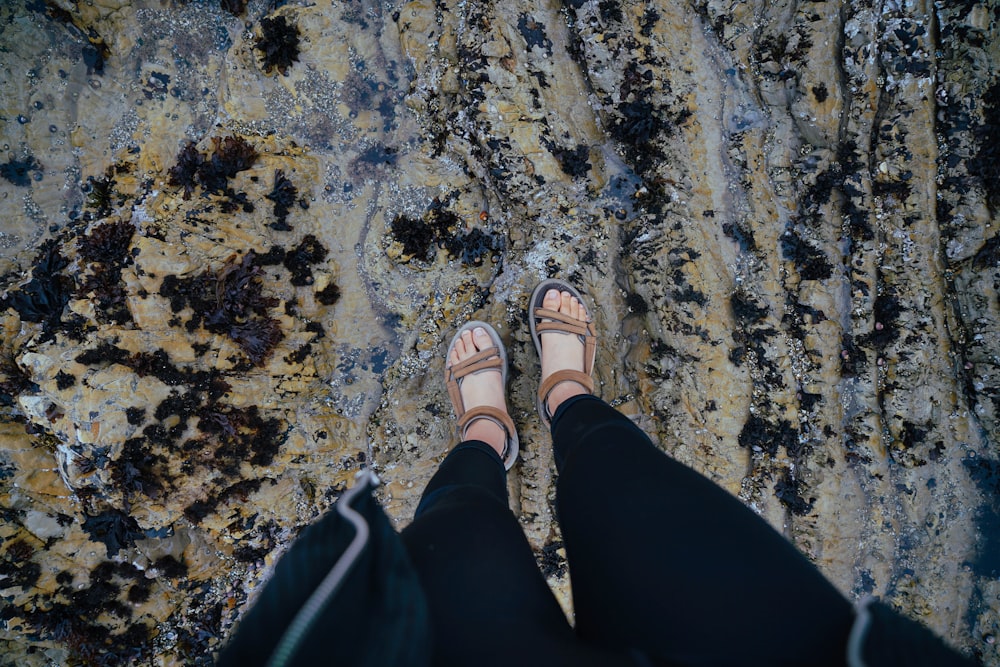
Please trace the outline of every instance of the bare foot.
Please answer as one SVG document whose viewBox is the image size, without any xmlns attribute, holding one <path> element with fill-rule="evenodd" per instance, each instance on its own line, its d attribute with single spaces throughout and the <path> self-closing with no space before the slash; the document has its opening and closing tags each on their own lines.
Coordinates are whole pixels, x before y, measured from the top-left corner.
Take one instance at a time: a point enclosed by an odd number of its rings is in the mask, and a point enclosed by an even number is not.
<svg viewBox="0 0 1000 667">
<path fill-rule="evenodd" d="M 584 370 L 584 345 L 579 336 L 555 332 L 542 333 L 540 337 L 542 349 L 541 359 L 542 373 L 542 381 L 557 370 Z M 549 289 L 544 296 L 542 307 L 568 315 L 583 322 L 589 321 L 589 316 L 583 304 L 574 296 L 568 292 L 561 292 L 555 289 Z M 553 415 L 561 403 L 573 396 L 590 393 L 581 385 L 573 381 L 565 381 L 559 383 L 552 389 L 547 398 L 548 414 Z"/>
<path fill-rule="evenodd" d="M 465 376 L 461 382 L 460 391 L 466 411 L 474 407 L 485 405 L 495 407 L 507 413 L 501 369 L 492 369 Z M 456 342 L 447 361 L 448 367 L 471 357 L 482 350 L 495 347 L 487 331 L 481 327 L 476 327 L 471 331 L 464 331 Z M 466 440 L 479 440 L 485 442 L 495 449 L 499 455 L 503 456 L 507 437 L 506 432 L 500 425 L 490 419 L 480 418 L 472 421 L 466 428 L 462 438 Z"/>
</svg>

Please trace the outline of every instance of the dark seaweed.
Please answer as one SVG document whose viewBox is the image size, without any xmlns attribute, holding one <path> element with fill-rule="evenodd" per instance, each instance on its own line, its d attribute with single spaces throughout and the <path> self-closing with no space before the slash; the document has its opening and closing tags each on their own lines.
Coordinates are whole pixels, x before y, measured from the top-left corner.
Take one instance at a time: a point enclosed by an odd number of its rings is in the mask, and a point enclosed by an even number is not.
<svg viewBox="0 0 1000 667">
<path fill-rule="evenodd" d="M 311 234 L 304 237 L 298 246 L 287 252 L 282 262 L 285 267 L 291 274 L 291 283 L 295 286 L 312 285 L 314 278 L 310 266 L 324 261 L 327 255 L 327 249 Z"/>
<path fill-rule="evenodd" d="M 257 40 L 255 47 L 263 53 L 263 70 L 268 73 L 276 68 L 282 75 L 287 75 L 287 70 L 294 62 L 298 62 L 299 50 L 299 31 L 296 25 L 288 22 L 285 16 L 279 16 L 275 18 L 264 17 L 261 21 L 262 37 Z"/>
<path fill-rule="evenodd" d="M 436 235 L 435 230 L 423 220 L 401 215 L 397 215 L 391 224 L 391 234 L 394 240 L 402 244 L 404 255 L 423 260 L 430 260 L 433 255 L 433 249 L 435 245 Z"/>
<path fill-rule="evenodd" d="M 77 245 L 82 259 L 87 262 L 96 262 L 119 265 L 130 263 L 131 259 L 128 253 L 131 240 L 135 232 L 135 227 L 131 222 L 125 221 L 103 223 L 93 229 L 91 233 L 79 239 Z"/>
<path fill-rule="evenodd" d="M 1000 207 L 1000 80 L 984 91 L 982 101 L 983 121 L 973 128 L 973 133 L 978 145 L 978 152 L 968 161 L 969 172 L 981 179 L 991 213 L 995 213 Z"/>
<path fill-rule="evenodd" d="M 224 10 L 236 16 L 242 15 L 246 8 L 246 0 L 220 0 L 220 7 Z"/>
<path fill-rule="evenodd" d="M 1000 262 L 1000 235 L 992 237 L 985 242 L 976 253 L 972 261 L 973 267 L 979 269 L 995 268 Z"/>
<path fill-rule="evenodd" d="M 522 36 L 525 40 L 527 49 L 530 50 L 535 47 L 540 47 L 547 55 L 552 56 L 552 42 L 545 33 L 544 26 L 536 21 L 533 17 L 526 13 L 521 13 L 518 18 L 518 29 Z"/>
<path fill-rule="evenodd" d="M 598 5 L 598 8 L 602 19 L 606 22 L 622 22 L 624 17 L 620 3 L 615 0 L 601 0 Z"/>
<path fill-rule="evenodd" d="M 86 214 L 90 217 L 100 219 L 110 214 L 113 203 L 115 179 L 115 166 L 109 166 L 102 177 L 98 178 L 89 176 L 85 189 L 87 194 L 86 205 L 96 211 Z"/>
<path fill-rule="evenodd" d="M 730 303 L 734 317 L 738 323 L 745 325 L 752 324 L 764 319 L 769 312 L 768 306 L 758 304 L 749 294 L 742 290 L 738 290 L 731 296 Z"/>
<path fill-rule="evenodd" d="M 579 144 L 573 149 L 557 147 L 552 148 L 552 152 L 559 162 L 563 172 L 572 177 L 579 177 L 584 176 L 591 170 L 592 166 L 589 160 L 589 147 L 585 145 Z"/>
<path fill-rule="evenodd" d="M 800 447 L 797 431 L 793 428 L 788 420 L 780 420 L 776 425 L 756 415 L 751 415 L 748 419 L 740 433 L 738 440 L 740 446 L 752 450 L 758 448 L 772 456 L 777 455 L 780 446 L 784 446 L 788 454 L 793 457 L 799 453 Z"/>
<path fill-rule="evenodd" d="M 775 484 L 775 494 L 778 499 L 793 515 L 806 515 L 811 511 L 816 501 L 816 497 L 810 497 L 807 501 L 802 495 L 804 484 L 786 468 Z"/>
<path fill-rule="evenodd" d="M 245 212 L 251 212 L 253 207 L 244 194 L 235 192 L 229 185 L 229 181 L 242 171 L 250 169 L 259 157 L 257 150 L 241 137 L 212 137 L 213 150 L 209 156 L 203 156 L 190 141 L 178 155 L 177 164 L 169 170 L 168 184 L 184 187 L 184 198 L 189 199 L 197 184 L 208 193 L 221 195 L 224 199 L 221 205 L 223 212 L 231 212 L 241 206 Z"/>
<path fill-rule="evenodd" d="M 536 559 L 545 578 L 555 577 L 561 577 L 567 572 L 568 566 L 566 559 L 558 552 L 565 547 L 562 541 L 553 541 L 544 545 L 540 553 L 536 553 Z"/>
<path fill-rule="evenodd" d="M 463 264 L 469 266 L 477 266 L 483 263 L 487 255 L 494 255 L 505 247 L 502 237 L 484 232 L 477 228 L 466 232 L 461 219 L 454 213 L 448 210 L 440 200 L 436 198 L 420 220 L 400 215 L 393 220 L 390 230 L 391 237 L 403 246 L 403 255 L 424 261 L 432 261 L 435 255 L 435 248 L 444 248 L 452 258 L 460 258 Z"/>
<path fill-rule="evenodd" d="M 127 421 L 130 425 L 137 426 L 141 425 L 145 421 L 146 413 L 146 409 L 141 407 L 133 407 L 135 406 L 126 408 L 126 417 Z"/>
<path fill-rule="evenodd" d="M 55 377 L 57 389 L 62 390 L 68 389 L 74 386 L 77 380 L 75 376 L 74 376 L 61 370 L 57 372 Z"/>
<path fill-rule="evenodd" d="M 626 305 L 630 314 L 639 315 L 643 315 L 649 312 L 649 306 L 643 297 L 638 292 L 629 292 L 626 297 Z"/>
<path fill-rule="evenodd" d="M 797 269 L 801 278 L 805 280 L 822 280 L 832 276 L 833 266 L 826 256 L 821 250 L 799 236 L 795 230 L 788 228 L 781 238 L 781 247 L 784 258 L 793 262 Z"/>
<path fill-rule="evenodd" d="M 272 191 L 264 196 L 274 203 L 273 210 L 276 221 L 270 224 L 271 228 L 280 231 L 289 231 L 293 228 L 287 223 L 287 219 L 298 194 L 297 189 L 285 175 L 281 169 L 275 171 Z"/>
<path fill-rule="evenodd" d="M 5 163 L 0 166 L 0 175 L 6 180 L 16 186 L 23 187 L 31 186 L 31 172 L 36 172 L 41 173 L 43 168 L 34 156 L 29 155 L 21 160 L 11 158 Z"/>
<path fill-rule="evenodd" d="M 131 314 L 128 308 L 127 295 L 121 276 L 123 268 L 131 264 L 133 259 L 128 250 L 136 228 L 128 221 L 102 223 L 89 234 L 78 239 L 78 248 L 82 260 L 90 264 L 89 273 L 83 277 L 82 282 L 77 291 L 77 297 L 84 297 L 92 293 L 98 307 L 97 311 L 98 317 L 121 325 L 132 321 Z"/>
<path fill-rule="evenodd" d="M 135 540 L 144 537 L 144 533 L 140 528 L 134 518 L 116 509 L 111 508 L 94 516 L 89 516 L 82 522 L 82 527 L 90 536 L 93 540 L 104 543 L 109 557 L 115 557 L 122 548 L 130 548 L 134 546 Z"/>
<path fill-rule="evenodd" d="M 198 173 L 205 159 L 196 148 L 194 142 L 189 142 L 180 152 L 177 157 L 177 164 L 168 171 L 169 176 L 168 183 L 174 186 L 182 186 L 184 190 L 184 199 L 189 199 L 197 183 Z"/>
<path fill-rule="evenodd" d="M 5 297 L 0 303 L 5 307 L 14 308 L 24 321 L 39 323 L 43 324 L 43 332 L 39 342 L 52 339 L 56 330 L 60 328 L 63 311 L 68 303 L 74 286 L 72 278 L 59 273 L 68 266 L 68 260 L 62 256 L 57 241 L 51 239 L 43 243 L 33 262 L 32 277 L 30 281 Z"/>
<path fill-rule="evenodd" d="M 202 324 L 210 332 L 225 334 L 238 344 L 254 365 L 262 365 L 275 345 L 284 337 L 277 322 L 270 315 L 270 310 L 279 303 L 276 298 L 264 296 L 261 278 L 262 269 L 257 265 L 255 252 L 250 251 L 240 260 L 232 258 L 217 275 L 207 272 L 188 278 L 179 278 L 173 275 L 165 275 L 158 294 L 170 300 L 171 309 L 176 313 L 187 307 L 191 307 L 192 315 L 186 326 L 192 331 Z"/>
<path fill-rule="evenodd" d="M 187 575 L 188 567 L 182 562 L 177 560 L 174 556 L 166 555 L 156 560 L 152 565 L 162 574 L 168 578 L 173 579 L 180 579 Z"/>
<path fill-rule="evenodd" d="M 341 295 L 341 291 L 335 283 L 331 282 L 325 287 L 316 293 L 316 299 L 322 304 L 328 306 L 334 305 L 339 299 Z"/>
<path fill-rule="evenodd" d="M 131 619 L 132 611 L 120 598 L 126 586 L 141 587 L 148 589 L 152 584 L 145 579 L 143 572 L 131 564 L 106 561 L 99 564 L 91 571 L 88 586 L 81 588 L 74 587 L 72 574 L 62 573 L 56 578 L 60 584 L 52 604 L 20 608 L 10 604 L 0 612 L 0 617 L 7 620 L 16 616 L 21 618 L 46 640 L 57 642 L 68 651 L 67 664 L 82 664 L 104 667 L 136 663 L 143 655 L 148 659 L 152 654 L 150 627 L 142 623 L 132 623 L 122 632 L 113 635 L 107 626 L 99 624 L 97 618 L 103 614 L 110 614 L 126 620 Z"/>
</svg>

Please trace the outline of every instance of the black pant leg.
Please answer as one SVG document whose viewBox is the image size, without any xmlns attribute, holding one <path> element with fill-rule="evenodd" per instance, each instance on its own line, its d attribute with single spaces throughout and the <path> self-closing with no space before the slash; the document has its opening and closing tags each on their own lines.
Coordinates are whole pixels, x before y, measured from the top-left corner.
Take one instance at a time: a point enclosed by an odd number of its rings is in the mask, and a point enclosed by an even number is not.
<svg viewBox="0 0 1000 667">
<path fill-rule="evenodd" d="M 557 508 L 570 566 L 578 633 L 584 639 L 613 647 L 635 647 L 658 659 L 680 664 L 721 666 L 844 665 L 846 641 L 853 618 L 852 606 L 787 540 L 725 490 L 661 452 L 631 421 L 595 397 L 581 397 L 561 406 L 553 422 L 553 436 L 558 469 Z"/>
<path fill-rule="evenodd" d="M 460 444 L 447 456 L 425 490 L 413 522 L 401 534 L 425 592 L 430 612 L 434 649 L 433 665 L 477 666 L 504 665 L 606 665 L 629 664 L 626 659 L 602 650 L 590 650 L 577 639 L 537 566 L 529 544 L 514 514 L 508 509 L 505 473 L 500 457 L 485 443 L 473 441 Z"/>
</svg>

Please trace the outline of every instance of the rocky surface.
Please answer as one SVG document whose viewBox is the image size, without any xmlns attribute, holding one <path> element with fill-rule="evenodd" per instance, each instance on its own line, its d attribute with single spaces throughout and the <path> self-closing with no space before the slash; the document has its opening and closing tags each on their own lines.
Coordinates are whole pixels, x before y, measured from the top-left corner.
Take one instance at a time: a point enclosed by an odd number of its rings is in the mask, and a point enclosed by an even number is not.
<svg viewBox="0 0 1000 667">
<path fill-rule="evenodd" d="M 512 353 L 512 414 L 522 430 L 522 461 L 510 476 L 511 499 L 554 589 L 570 612 L 566 567 L 553 517 L 553 462 L 533 409 L 537 366 L 524 318 L 527 293 L 545 275 L 570 278 L 597 304 L 599 392 L 638 422 L 670 453 L 736 494 L 798 545 L 849 597 L 878 594 L 988 665 L 998 665 L 1000 517 L 998 240 L 1000 108 L 997 2 L 635 2 L 572 0 L 565 2 L 239 2 L 20 0 L 0 8 L 2 154 L 0 207 L 3 284 L 0 449 L 0 593 L 4 598 L 0 653 L 15 664 L 206 664 L 296 531 L 330 506 L 361 466 L 378 470 L 386 510 L 404 526 L 424 484 L 454 440 L 442 374 L 442 343 L 471 316 L 497 323 Z M 609 462 L 609 488 L 628 476 Z"/>
</svg>

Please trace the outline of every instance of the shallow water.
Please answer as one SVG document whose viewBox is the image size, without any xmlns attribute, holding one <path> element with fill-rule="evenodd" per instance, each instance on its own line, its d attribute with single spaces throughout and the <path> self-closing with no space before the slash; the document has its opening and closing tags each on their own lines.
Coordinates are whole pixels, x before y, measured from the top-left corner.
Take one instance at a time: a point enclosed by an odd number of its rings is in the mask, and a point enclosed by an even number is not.
<svg viewBox="0 0 1000 667">
<path fill-rule="evenodd" d="M 989 665 L 999 665 L 997 374 L 997 170 L 997 3 L 493 3 L 251 2 L 238 17 L 210 2 L 20 0 L 0 7 L 0 160 L 0 268 L 5 275 L 0 446 L 2 652 L 23 664 L 206 663 L 296 531 L 329 507 L 360 467 L 373 466 L 383 480 L 382 502 L 400 526 L 409 521 L 421 488 L 454 441 L 441 374 L 443 342 L 470 317 L 496 323 L 511 352 L 511 411 L 521 430 L 522 460 L 510 477 L 513 506 L 568 613 L 568 579 L 553 515 L 553 464 L 533 411 L 536 362 L 524 318 L 527 293 L 541 277 L 572 279 L 594 302 L 600 338 L 599 392 L 657 438 L 666 451 L 722 484 L 790 538 L 852 599 L 874 592 Z M 297 59 L 267 67 L 265 25 L 280 18 L 300 36 Z"/>
</svg>

